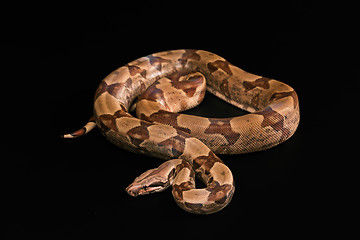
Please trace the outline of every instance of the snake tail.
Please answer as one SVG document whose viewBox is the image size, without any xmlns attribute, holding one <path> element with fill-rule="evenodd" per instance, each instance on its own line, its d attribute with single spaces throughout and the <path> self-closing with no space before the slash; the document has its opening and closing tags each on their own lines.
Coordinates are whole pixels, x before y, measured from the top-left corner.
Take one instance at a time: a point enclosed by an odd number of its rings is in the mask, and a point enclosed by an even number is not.
<svg viewBox="0 0 360 240">
<path fill-rule="evenodd" d="M 81 128 L 71 133 L 61 135 L 60 137 L 63 138 L 77 138 L 82 136 L 86 134 L 92 130 L 96 127 L 95 118 L 92 116 L 85 125 Z"/>
</svg>

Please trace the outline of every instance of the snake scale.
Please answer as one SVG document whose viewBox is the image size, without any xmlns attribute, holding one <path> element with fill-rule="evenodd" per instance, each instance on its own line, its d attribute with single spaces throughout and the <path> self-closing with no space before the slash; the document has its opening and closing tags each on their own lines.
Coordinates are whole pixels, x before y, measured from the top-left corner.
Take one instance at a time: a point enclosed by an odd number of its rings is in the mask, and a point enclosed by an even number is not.
<svg viewBox="0 0 360 240">
<path fill-rule="evenodd" d="M 233 65 L 221 57 L 208 51 L 189 49 L 160 52 L 137 59 L 117 69 L 103 79 L 95 93 L 93 116 L 84 127 L 70 134 L 63 135 L 64 138 L 73 138 L 83 135 L 98 125 L 102 134 L 111 142 L 121 148 L 132 152 L 144 154 L 167 160 L 157 168 L 149 170 L 140 175 L 126 190 L 130 195 L 135 196 L 162 191 L 172 185 L 172 194 L 177 204 L 186 211 L 197 214 L 209 214 L 221 210 L 231 201 L 235 188 L 233 176 L 230 170 L 216 154 L 240 154 L 258 151 L 273 147 L 289 139 L 296 131 L 300 118 L 298 97 L 293 88 L 279 81 L 249 73 Z M 208 118 L 183 114 L 178 112 L 194 107 L 202 101 L 206 90 L 233 105 L 249 112 L 245 115 L 231 118 Z M 195 188 L 195 175 L 207 186 L 200 189 Z M 136 105 L 137 118 L 130 114 L 130 109 Z"/>
</svg>

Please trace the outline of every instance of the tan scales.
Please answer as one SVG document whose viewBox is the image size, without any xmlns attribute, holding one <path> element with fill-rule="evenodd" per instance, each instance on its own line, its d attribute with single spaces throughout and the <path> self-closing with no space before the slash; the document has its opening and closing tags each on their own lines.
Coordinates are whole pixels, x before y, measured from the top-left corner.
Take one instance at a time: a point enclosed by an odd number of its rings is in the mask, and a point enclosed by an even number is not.
<svg viewBox="0 0 360 240">
<path fill-rule="evenodd" d="M 177 204 L 186 211 L 198 214 L 207 214 L 216 212 L 222 209 L 230 202 L 235 190 L 234 182 L 231 170 L 214 154 L 240 154 L 264 150 L 275 146 L 289 139 L 296 130 L 300 119 L 298 98 L 293 88 L 279 81 L 249 73 L 233 65 L 218 55 L 202 50 L 185 49 L 160 52 L 137 59 L 114 71 L 101 82 L 95 94 L 93 118 L 81 129 L 73 133 L 64 135 L 65 138 L 74 138 L 85 134 L 97 125 L 108 140 L 123 149 L 168 160 L 158 168 L 147 171 L 141 175 L 127 188 L 127 192 L 133 196 L 162 191 L 172 185 L 172 193 Z M 177 112 L 194 107 L 201 102 L 206 89 L 214 95 L 250 113 L 242 116 L 230 118 L 207 118 L 182 114 Z M 136 97 L 138 101 L 136 110 L 138 118 L 133 117 L 128 112 Z M 195 189 L 195 175 L 207 185 L 204 189 Z"/>
</svg>

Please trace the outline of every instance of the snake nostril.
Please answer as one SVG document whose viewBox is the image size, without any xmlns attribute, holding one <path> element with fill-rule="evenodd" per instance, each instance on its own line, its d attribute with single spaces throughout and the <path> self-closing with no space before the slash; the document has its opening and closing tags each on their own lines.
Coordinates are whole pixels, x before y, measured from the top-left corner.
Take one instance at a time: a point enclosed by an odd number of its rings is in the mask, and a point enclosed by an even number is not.
<svg viewBox="0 0 360 240">
<path fill-rule="evenodd" d="M 125 189 L 128 194 L 135 197 L 139 195 L 139 191 L 142 189 L 137 186 L 131 185 L 130 185 Z"/>
</svg>

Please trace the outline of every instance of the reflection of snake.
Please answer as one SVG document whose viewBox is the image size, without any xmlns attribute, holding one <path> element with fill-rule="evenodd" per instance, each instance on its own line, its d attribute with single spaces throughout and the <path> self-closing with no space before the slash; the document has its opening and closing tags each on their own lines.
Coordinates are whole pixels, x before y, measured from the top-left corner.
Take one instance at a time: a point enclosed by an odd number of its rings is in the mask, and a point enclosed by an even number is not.
<svg viewBox="0 0 360 240">
<path fill-rule="evenodd" d="M 169 160 L 156 169 L 148 170 L 137 178 L 127 189 L 128 193 L 133 196 L 160 191 L 172 185 L 174 199 L 180 207 L 189 212 L 200 214 L 209 214 L 220 210 L 230 202 L 235 189 L 231 170 L 213 153 L 228 154 L 240 154 L 268 149 L 285 141 L 295 132 L 299 122 L 299 105 L 296 92 L 289 86 L 278 81 L 248 73 L 231 64 L 219 56 L 209 52 L 200 50 L 175 50 L 153 54 L 136 60 L 114 71 L 101 82 L 95 94 L 94 117 L 81 129 L 71 134 L 63 135 L 67 138 L 81 136 L 97 125 L 109 141 L 122 148 L 133 152 L 145 154 Z M 230 118 L 207 118 L 176 113 L 193 107 L 201 101 L 205 91 L 205 78 L 207 90 L 222 99 L 251 113 L 242 116 Z M 136 97 L 138 97 L 138 119 L 128 113 L 129 108 Z M 195 189 L 195 174 L 206 184 L 206 188 Z"/>
</svg>

